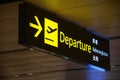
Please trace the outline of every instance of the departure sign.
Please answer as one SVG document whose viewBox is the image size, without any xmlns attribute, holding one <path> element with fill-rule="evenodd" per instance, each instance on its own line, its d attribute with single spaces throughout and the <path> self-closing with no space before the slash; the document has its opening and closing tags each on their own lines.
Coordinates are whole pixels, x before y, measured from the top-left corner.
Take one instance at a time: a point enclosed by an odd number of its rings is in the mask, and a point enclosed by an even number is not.
<svg viewBox="0 0 120 80">
<path fill-rule="evenodd" d="M 21 4 L 19 8 L 19 43 L 25 46 L 35 47 L 49 51 L 54 53 L 57 55 L 66 57 L 71 60 L 80 63 L 91 64 L 105 69 L 108 70 L 110 70 L 109 50 L 109 41 L 106 39 L 88 30 L 87 30 L 81 26 L 74 23 L 73 22 L 63 18 L 53 13 L 48 11 L 41 8 L 39 8 L 29 3 L 23 3 L 25 4 Z"/>
</svg>

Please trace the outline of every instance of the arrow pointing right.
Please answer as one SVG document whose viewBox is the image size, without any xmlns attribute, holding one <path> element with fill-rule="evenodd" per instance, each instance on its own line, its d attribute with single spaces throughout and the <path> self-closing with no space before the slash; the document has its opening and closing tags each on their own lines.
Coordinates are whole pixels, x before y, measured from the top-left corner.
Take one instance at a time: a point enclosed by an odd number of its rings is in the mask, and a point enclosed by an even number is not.
<svg viewBox="0 0 120 80">
<path fill-rule="evenodd" d="M 33 23 L 31 23 L 30 21 L 29 26 L 38 30 L 35 34 L 34 37 L 38 37 L 42 30 L 43 30 L 39 20 L 37 16 L 34 16 L 35 19 L 37 23 L 37 25 Z"/>
</svg>

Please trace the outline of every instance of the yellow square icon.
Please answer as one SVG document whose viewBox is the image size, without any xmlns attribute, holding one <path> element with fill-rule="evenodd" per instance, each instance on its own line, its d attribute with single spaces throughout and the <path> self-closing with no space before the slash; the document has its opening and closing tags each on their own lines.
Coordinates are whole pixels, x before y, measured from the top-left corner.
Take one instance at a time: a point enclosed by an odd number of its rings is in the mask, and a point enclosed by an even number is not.
<svg viewBox="0 0 120 80">
<path fill-rule="evenodd" d="M 58 23 L 55 22 L 46 18 L 45 17 L 44 26 L 44 43 L 47 44 L 52 45 L 50 46 L 58 47 Z"/>
</svg>

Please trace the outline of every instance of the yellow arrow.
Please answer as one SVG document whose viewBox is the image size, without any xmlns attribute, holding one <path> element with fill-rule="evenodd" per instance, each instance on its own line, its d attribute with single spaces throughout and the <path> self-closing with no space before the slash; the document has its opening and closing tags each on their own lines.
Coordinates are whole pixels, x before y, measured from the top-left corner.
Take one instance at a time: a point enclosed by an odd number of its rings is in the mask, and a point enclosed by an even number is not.
<svg viewBox="0 0 120 80">
<path fill-rule="evenodd" d="M 35 20 L 36 20 L 37 24 L 31 23 L 30 21 L 29 26 L 33 28 L 37 29 L 39 30 L 35 33 L 34 37 L 38 37 L 42 30 L 43 30 L 39 20 L 37 16 L 34 16 Z"/>
</svg>

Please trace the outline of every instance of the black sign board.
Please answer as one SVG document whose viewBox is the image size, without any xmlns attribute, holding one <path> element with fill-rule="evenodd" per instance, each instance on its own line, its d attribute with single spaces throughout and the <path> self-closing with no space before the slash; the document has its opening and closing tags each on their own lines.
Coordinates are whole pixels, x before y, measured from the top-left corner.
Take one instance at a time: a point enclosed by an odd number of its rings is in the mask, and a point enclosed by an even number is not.
<svg viewBox="0 0 120 80">
<path fill-rule="evenodd" d="M 87 30 L 79 25 L 76 24 L 53 13 L 48 11 L 41 8 L 39 8 L 29 3 L 24 3 L 20 5 L 19 10 L 19 43 L 26 46 L 27 45 L 32 46 L 49 51 L 57 54 L 68 58 L 73 61 L 77 62 L 81 62 L 87 64 L 91 64 L 97 66 L 98 66 L 107 70 L 110 70 L 109 50 L 109 40 L 96 34 L 92 32 Z"/>
</svg>

